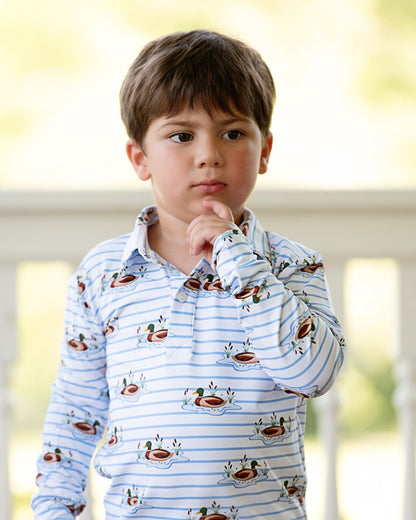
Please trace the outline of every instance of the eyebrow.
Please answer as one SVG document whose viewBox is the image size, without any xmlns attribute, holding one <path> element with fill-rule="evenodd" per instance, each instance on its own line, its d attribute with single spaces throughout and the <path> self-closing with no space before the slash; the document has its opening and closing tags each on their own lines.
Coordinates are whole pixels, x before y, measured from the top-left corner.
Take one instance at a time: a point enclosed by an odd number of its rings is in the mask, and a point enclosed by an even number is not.
<svg viewBox="0 0 416 520">
<path fill-rule="evenodd" d="M 161 128 L 172 126 L 182 126 L 186 127 L 193 128 L 200 126 L 204 126 L 198 123 L 191 120 L 175 119 L 174 115 L 173 117 L 168 119 L 165 123 L 162 124 Z M 215 122 L 222 126 L 223 125 L 227 126 L 232 124 L 239 123 L 245 123 L 250 122 L 250 118 L 238 116 L 220 120 Z"/>
</svg>

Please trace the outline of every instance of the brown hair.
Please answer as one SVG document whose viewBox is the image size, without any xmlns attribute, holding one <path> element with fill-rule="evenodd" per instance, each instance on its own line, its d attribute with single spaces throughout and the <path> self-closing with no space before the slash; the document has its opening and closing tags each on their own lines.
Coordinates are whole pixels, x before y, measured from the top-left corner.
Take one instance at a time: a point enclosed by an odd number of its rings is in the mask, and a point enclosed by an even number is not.
<svg viewBox="0 0 416 520">
<path fill-rule="evenodd" d="M 154 119 L 163 115 L 174 115 L 186 107 L 200 106 L 209 113 L 217 109 L 230 113 L 238 112 L 255 119 L 264 137 L 269 133 L 275 97 L 275 89 L 273 79 L 269 69 L 258 52 L 239 40 L 211 31 L 196 30 L 170 34 L 150 42 L 145 46 L 130 67 L 122 85 L 120 93 L 121 116 L 129 136 L 141 146 L 150 124 Z"/>
</svg>

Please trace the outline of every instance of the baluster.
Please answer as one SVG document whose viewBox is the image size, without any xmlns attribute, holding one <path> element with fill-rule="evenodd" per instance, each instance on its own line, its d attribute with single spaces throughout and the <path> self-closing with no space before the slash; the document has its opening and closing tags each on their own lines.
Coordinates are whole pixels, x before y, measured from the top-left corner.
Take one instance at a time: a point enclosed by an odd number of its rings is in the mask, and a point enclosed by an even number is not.
<svg viewBox="0 0 416 520">
<path fill-rule="evenodd" d="M 6 264 L 0 263 L 0 287 L 2 287 L 2 296 L 0 299 L 0 325 L 2 344 L 0 350 L 0 518 L 12 518 L 11 509 L 11 496 L 9 476 L 9 429 L 11 414 L 10 406 L 9 377 L 12 364 L 17 358 L 16 310 L 16 266 L 12 264 Z"/>
<path fill-rule="evenodd" d="M 403 481 L 401 487 L 403 491 L 402 500 L 402 520 L 416 520 L 416 493 L 415 460 L 416 410 L 416 343 L 414 331 L 414 323 L 416 315 L 416 303 L 415 299 L 416 289 L 416 264 L 414 260 L 400 261 L 399 308 L 399 354 L 395 369 L 395 374 L 397 381 L 396 391 L 393 398 L 398 417 L 398 425 L 402 440 Z"/>
<path fill-rule="evenodd" d="M 338 390 L 334 386 L 328 393 L 320 397 L 314 401 L 318 417 L 318 433 L 325 455 L 325 477 L 324 495 L 323 499 L 324 509 L 322 517 L 325 520 L 339 520 L 337 473 L 338 440 L 337 437 L 337 414 L 339 406 Z M 344 262 L 333 260 L 330 264 L 326 263 L 326 273 L 328 278 L 336 316 L 342 322 L 344 303 L 344 284 L 345 266 Z"/>
</svg>

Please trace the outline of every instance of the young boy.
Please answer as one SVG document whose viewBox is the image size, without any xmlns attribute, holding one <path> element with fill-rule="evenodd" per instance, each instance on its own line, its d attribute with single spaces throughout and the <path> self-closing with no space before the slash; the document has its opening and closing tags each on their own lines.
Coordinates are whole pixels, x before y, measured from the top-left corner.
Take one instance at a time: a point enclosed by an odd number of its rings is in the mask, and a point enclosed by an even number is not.
<svg viewBox="0 0 416 520">
<path fill-rule="evenodd" d="M 330 303 L 321 257 L 314 251 L 275 234 L 264 232 L 253 214 L 244 207 L 259 174 L 265 174 L 272 146 L 270 123 L 275 95 L 271 73 L 257 52 L 237 40 L 215 33 L 201 30 L 165 36 L 147 45 L 131 66 L 121 89 L 121 113 L 128 132 L 127 154 L 140 180 L 151 180 L 155 206 L 143 210 L 132 233 L 100 244 L 87 255 L 70 285 L 61 363 L 53 390 L 44 429 L 44 450 L 38 464 L 38 493 L 31 499 L 36 519 L 70 520 L 84 509 L 84 490 L 91 457 L 106 425 L 108 434 L 94 461 L 97 471 L 111 481 L 105 500 L 106 520 L 131 518 L 192 520 L 261 519 L 297 520 L 306 518 L 304 497 L 306 484 L 303 441 L 306 398 L 319 396 L 331 387 L 342 363 L 344 339 Z"/>
</svg>

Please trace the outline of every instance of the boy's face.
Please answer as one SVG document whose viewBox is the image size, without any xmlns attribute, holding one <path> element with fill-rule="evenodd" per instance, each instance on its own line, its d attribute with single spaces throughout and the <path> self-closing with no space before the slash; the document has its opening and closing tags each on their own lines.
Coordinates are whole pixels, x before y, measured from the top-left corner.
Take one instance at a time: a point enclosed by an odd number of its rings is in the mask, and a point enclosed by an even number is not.
<svg viewBox="0 0 416 520">
<path fill-rule="evenodd" d="M 173 116 L 164 116 L 154 119 L 148 128 L 142 148 L 130 139 L 127 144 L 127 153 L 139 178 L 143 180 L 151 179 L 154 199 L 160 213 L 189 224 L 196 217 L 206 212 L 201 204 L 204 199 L 215 199 L 227 205 L 231 209 L 236 223 L 240 222 L 244 206 L 256 183 L 257 175 L 266 172 L 272 144 L 271 134 L 264 140 L 256 121 L 246 116 L 218 111 L 210 115 L 201 108 L 187 108 Z"/>
</svg>

